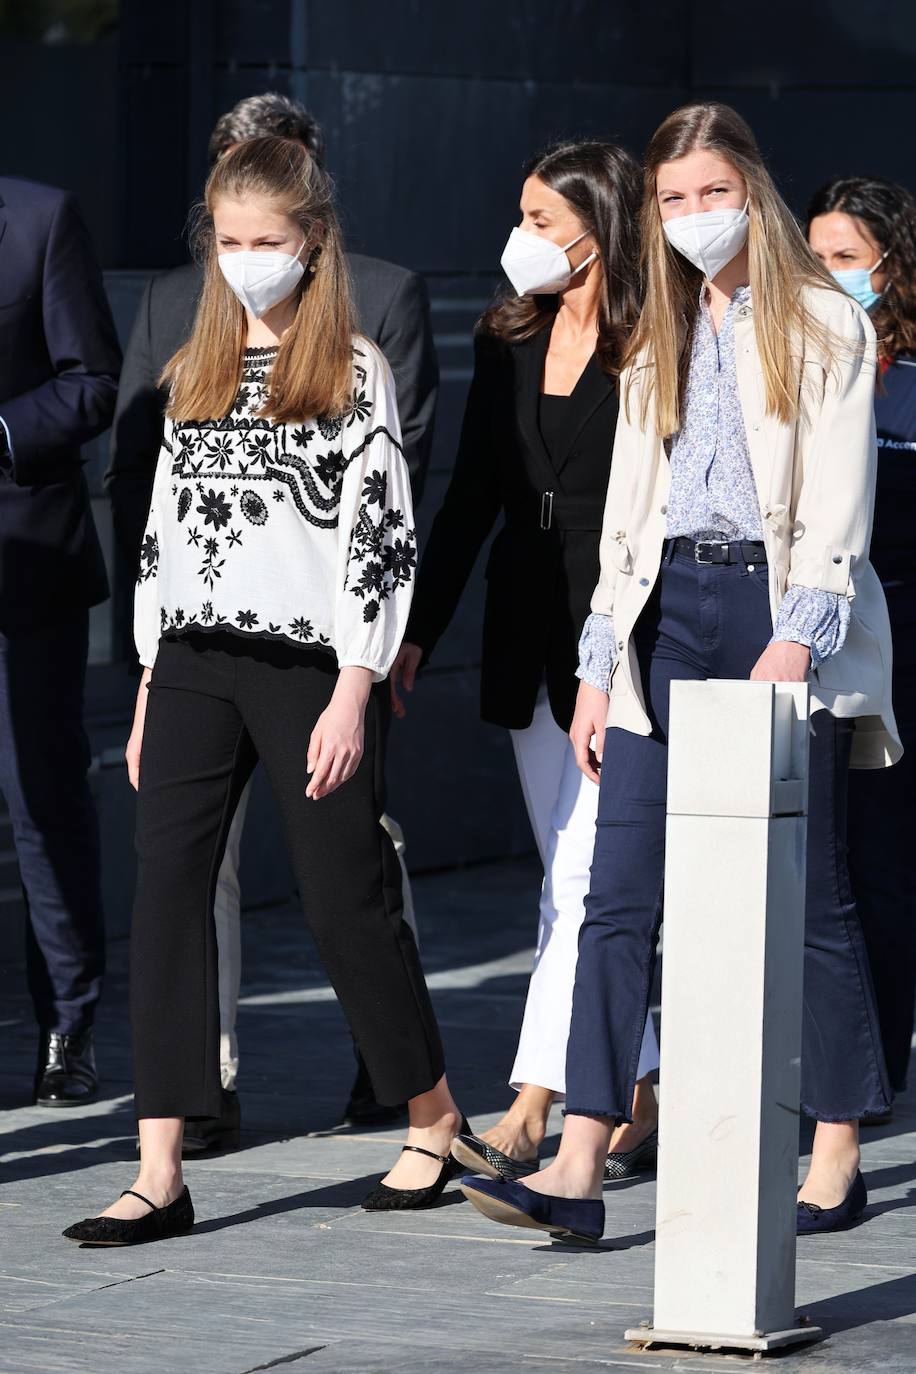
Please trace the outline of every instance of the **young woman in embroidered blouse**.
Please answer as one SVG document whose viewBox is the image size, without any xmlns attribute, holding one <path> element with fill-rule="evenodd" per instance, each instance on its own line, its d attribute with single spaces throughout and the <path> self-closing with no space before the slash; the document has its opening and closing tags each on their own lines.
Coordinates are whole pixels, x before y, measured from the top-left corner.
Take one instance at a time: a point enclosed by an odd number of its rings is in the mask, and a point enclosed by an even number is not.
<svg viewBox="0 0 916 1374">
<path fill-rule="evenodd" d="M 409 1150 L 363 1204 L 371 1210 L 429 1205 L 451 1174 L 446 1157 L 461 1120 L 446 1084 L 440 1039 L 411 931 L 402 918 L 400 870 L 393 846 L 378 821 L 385 807 L 376 765 L 383 718 L 372 686 L 386 678 L 407 621 L 416 557 L 410 492 L 390 371 L 377 349 L 354 331 L 345 266 L 329 182 L 302 146 L 276 137 L 244 142 L 216 165 L 208 181 L 199 235 L 206 259 L 204 288 L 191 338 L 165 370 L 171 393 L 136 595 L 136 640 L 144 671 L 127 755 L 131 782 L 138 790 L 138 881 L 131 941 L 131 1005 L 141 1161 L 136 1187 L 103 1213 L 68 1229 L 67 1238 L 129 1244 L 187 1230 L 194 1215 L 181 1175 L 182 1119 L 219 1114 L 218 1010 L 212 889 L 237 799 L 258 759 L 264 764 L 281 815 L 307 921 L 383 1104 L 410 1101 Z"/>
<path fill-rule="evenodd" d="M 558 1158 L 522 1184 L 467 1178 L 469 1198 L 494 1219 L 597 1239 L 603 1230 L 602 1176 L 610 1131 L 628 1112 L 655 956 L 664 863 L 668 698 L 672 680 L 724 678 L 812 682 L 801 1106 L 817 1123 L 810 1170 L 796 1202 L 793 1177 L 767 1204 L 780 1213 L 796 1205 L 799 1231 L 828 1231 L 851 1224 L 866 1206 L 866 1188 L 859 1171 L 858 1119 L 886 1109 L 889 1090 L 864 942 L 846 872 L 844 834 L 847 768 L 886 766 L 901 754 L 889 693 L 890 638 L 886 604 L 868 555 L 876 462 L 874 424 L 875 336 L 864 310 L 842 293 L 810 251 L 773 185 L 748 125 L 729 107 L 700 103 L 672 113 L 646 150 L 642 229 L 646 300 L 628 351 L 601 543 L 601 574 L 581 643 L 579 695 L 571 735 L 582 770 L 601 784 L 596 844 L 578 959 L 567 1061 L 567 1112 Z M 742 894 L 725 875 L 709 874 L 709 891 L 725 921 L 740 919 Z"/>
</svg>

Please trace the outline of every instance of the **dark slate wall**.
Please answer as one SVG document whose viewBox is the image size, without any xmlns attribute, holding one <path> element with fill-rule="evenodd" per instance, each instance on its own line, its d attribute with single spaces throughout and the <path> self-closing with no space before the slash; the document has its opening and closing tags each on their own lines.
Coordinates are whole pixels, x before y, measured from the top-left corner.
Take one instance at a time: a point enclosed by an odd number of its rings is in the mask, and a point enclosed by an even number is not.
<svg viewBox="0 0 916 1374">
<path fill-rule="evenodd" d="M 11 171 L 70 185 L 80 193 L 107 268 L 121 326 L 126 332 L 145 271 L 183 261 L 185 216 L 206 175 L 206 139 L 216 115 L 242 96 L 273 87 L 310 103 L 324 123 L 351 246 L 422 269 L 430 283 L 443 381 L 433 472 L 419 522 L 422 536 L 447 482 L 470 370 L 470 327 L 497 281 L 498 256 L 515 216 L 521 165 L 536 148 L 552 138 L 593 135 L 616 138 L 638 153 L 660 119 L 677 104 L 695 97 L 728 100 L 750 120 L 787 199 L 800 212 L 811 190 L 834 172 L 872 170 L 916 187 L 916 143 L 911 136 L 916 82 L 916 6 L 909 0 L 773 0 L 753 5 L 713 0 L 466 0 L 459 6 L 403 0 L 122 0 L 118 48 L 0 52 L 0 164 Z M 476 720 L 477 658 L 483 585 L 478 567 L 458 617 L 411 704 L 409 720 L 394 728 L 391 753 L 392 809 L 406 825 L 415 865 L 425 868 L 478 859 L 530 846 L 507 739 Z M 104 465 L 104 444 L 90 455 L 94 487 Z M 103 610 L 95 624 L 101 653 L 107 635 Z M 262 832 L 273 823 L 262 803 Z"/>
</svg>

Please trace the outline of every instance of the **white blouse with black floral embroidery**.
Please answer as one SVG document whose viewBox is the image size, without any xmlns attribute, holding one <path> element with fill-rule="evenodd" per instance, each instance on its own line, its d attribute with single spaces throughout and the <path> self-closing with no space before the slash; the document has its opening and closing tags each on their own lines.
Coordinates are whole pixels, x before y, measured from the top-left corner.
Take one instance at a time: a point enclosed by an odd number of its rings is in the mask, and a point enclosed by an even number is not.
<svg viewBox="0 0 916 1374">
<path fill-rule="evenodd" d="M 167 419 L 141 555 L 134 614 L 135 639 L 141 664 L 153 666 L 160 637 L 214 630 L 320 648 L 336 654 L 339 666 L 365 666 L 381 681 L 388 673 L 403 635 L 413 589 L 416 545 L 409 476 L 402 452 L 394 384 L 386 361 L 373 345 L 356 336 L 353 351 L 353 387 L 349 407 L 342 415 L 282 425 L 258 416 L 276 349 L 246 349 L 242 384 L 231 412 L 223 419 L 199 424 Z"/>
</svg>

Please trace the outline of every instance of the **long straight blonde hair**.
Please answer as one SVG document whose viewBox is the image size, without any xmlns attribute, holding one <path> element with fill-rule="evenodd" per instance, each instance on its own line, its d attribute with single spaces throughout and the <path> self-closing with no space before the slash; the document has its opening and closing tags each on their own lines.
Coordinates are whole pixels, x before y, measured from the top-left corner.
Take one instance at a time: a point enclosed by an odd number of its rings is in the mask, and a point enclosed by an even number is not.
<svg viewBox="0 0 916 1374">
<path fill-rule="evenodd" d="M 221 158 L 210 173 L 192 234 L 194 251 L 204 270 L 204 283 L 191 335 L 165 366 L 161 381 L 171 386 L 167 415 L 179 420 L 200 421 L 222 418 L 230 412 L 242 381 L 246 327 L 245 310 L 225 280 L 218 265 L 213 220 L 214 205 L 222 198 L 237 200 L 261 198 L 296 222 L 310 248 L 294 320 L 284 334 L 269 376 L 269 389 L 260 413 L 280 424 L 345 411 L 351 387 L 354 319 L 348 275 L 330 180 L 300 143 L 273 136 L 247 140 Z"/>
<path fill-rule="evenodd" d="M 674 434 L 680 426 L 680 413 L 703 274 L 670 246 L 664 234 L 656 193 L 657 168 L 697 150 L 711 150 L 728 161 L 745 179 L 749 204 L 749 274 L 756 341 L 763 373 L 767 412 L 787 423 L 798 416 L 801 339 L 814 338 L 831 357 L 837 345 L 823 324 L 806 308 L 802 287 L 813 286 L 840 289 L 813 253 L 770 177 L 749 126 L 733 108 L 719 103 L 696 103 L 670 113 L 657 130 L 646 150 L 641 225 L 641 261 L 645 287 L 644 306 L 628 347 L 625 365 L 639 360 L 650 365 L 641 371 L 640 424 L 647 425 L 650 400 L 654 400 L 655 426 L 660 438 Z"/>
</svg>

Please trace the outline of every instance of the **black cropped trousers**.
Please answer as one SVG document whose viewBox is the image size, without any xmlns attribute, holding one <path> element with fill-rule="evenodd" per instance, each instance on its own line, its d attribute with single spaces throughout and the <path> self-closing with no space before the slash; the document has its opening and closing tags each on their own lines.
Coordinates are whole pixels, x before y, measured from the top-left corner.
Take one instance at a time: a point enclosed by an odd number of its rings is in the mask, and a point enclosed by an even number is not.
<svg viewBox="0 0 916 1374">
<path fill-rule="evenodd" d="M 229 826 L 243 787 L 260 758 L 275 798 L 308 926 L 368 1070 L 379 1102 L 395 1105 L 432 1088 L 445 1070 L 441 1043 L 412 932 L 403 919 L 401 873 L 395 850 L 380 822 L 385 803 L 383 769 L 386 711 L 375 691 L 366 709 L 364 755 L 354 776 L 334 793 L 317 801 L 306 798 L 306 756 L 311 732 L 334 691 L 338 668 L 329 654 L 215 632 L 162 640 L 150 683 L 141 759 L 136 838 L 138 874 L 130 947 L 131 1016 L 137 1117 L 209 1117 L 221 1114 L 217 953 L 213 914 L 214 889 Z"/>
</svg>

